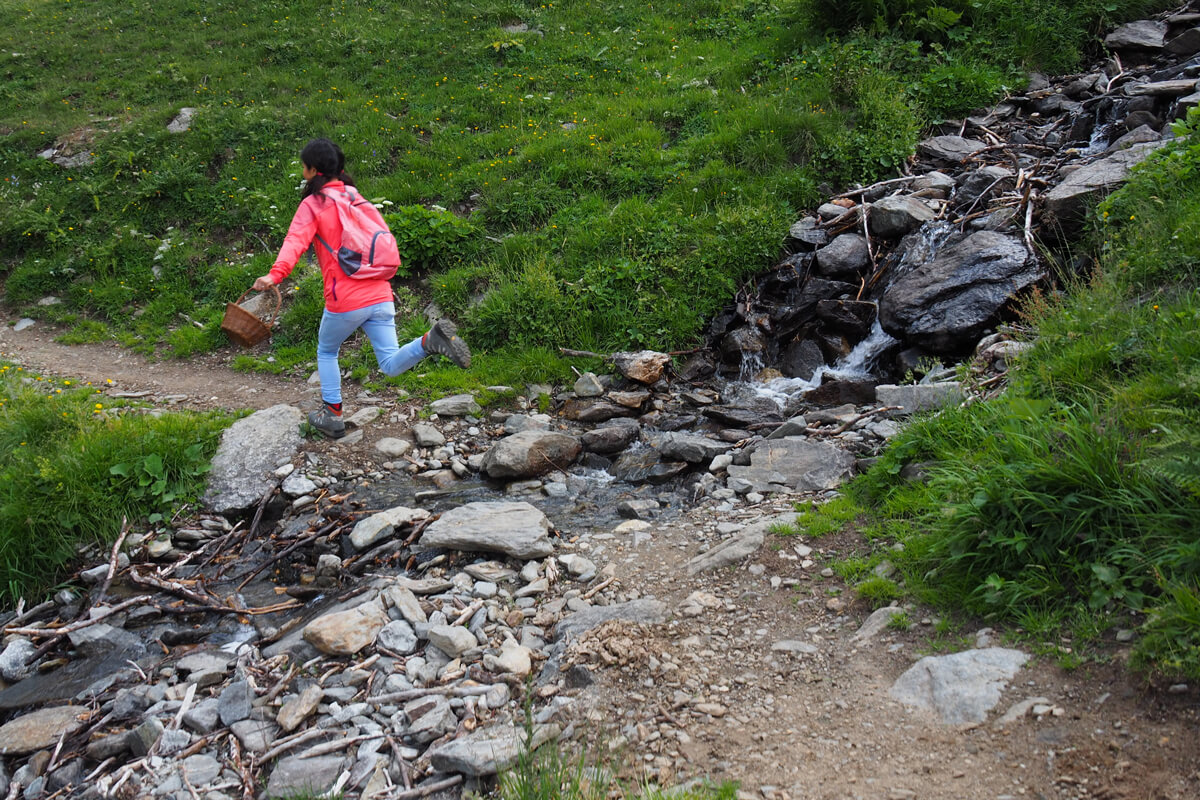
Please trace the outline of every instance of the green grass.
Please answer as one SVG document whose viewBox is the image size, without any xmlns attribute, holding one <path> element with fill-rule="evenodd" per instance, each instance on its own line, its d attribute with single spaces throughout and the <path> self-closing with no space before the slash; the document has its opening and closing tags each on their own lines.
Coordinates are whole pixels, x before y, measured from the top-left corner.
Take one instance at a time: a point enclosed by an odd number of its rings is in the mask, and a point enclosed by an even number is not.
<svg viewBox="0 0 1200 800">
<path fill-rule="evenodd" d="M 846 488 L 847 505 L 833 507 L 829 526 L 836 527 L 856 508 L 868 518 L 866 529 L 880 550 L 835 566 L 848 581 L 860 580 L 874 560 L 885 556 L 897 565 L 906 589 L 923 601 L 1010 623 L 1022 630 L 1036 649 L 1072 667 L 1105 655 L 1100 645 L 1121 617 L 1123 627 L 1141 627 L 1132 664 L 1151 673 L 1194 678 L 1200 671 L 1200 634 L 1195 624 L 1200 554 L 1200 465 L 1195 454 L 1200 438 L 1200 195 L 1200 113 L 1193 112 L 1174 146 L 1147 163 L 1097 211 L 1094 245 L 1099 261 L 1093 279 L 1054 299 L 1036 298 L 1025 307 L 1035 347 L 1014 368 L 1007 392 L 996 400 L 953 409 L 911 422 L 870 472 Z M 902 481 L 903 466 L 924 463 L 929 481 Z M 891 540 L 904 543 L 902 552 L 882 549 Z"/>
<path fill-rule="evenodd" d="M 341 143 L 366 195 L 383 203 L 401 242 L 414 313 L 431 299 L 457 318 L 477 350 L 509 353 L 566 346 L 593 351 L 690 346 L 743 279 L 775 263 L 790 219 L 825 196 L 820 186 L 889 175 L 909 156 L 924 124 L 984 103 L 1021 78 L 1019 66 L 1066 64 L 1104 23 L 1134 15 L 1153 3 L 1011 0 L 955 10 L 953 21 L 912 3 L 878 10 L 904 23 L 882 36 L 873 25 L 829 39 L 826 5 L 805 0 L 637 4 L 576 0 L 553 4 L 414 0 L 378 6 L 351 0 L 190 5 L 179 0 L 120 2 L 0 6 L 0 47 L 6 78 L 0 89 L 0 199 L 7 209 L 0 226 L 5 299 L 26 309 L 46 294 L 60 295 L 73 315 L 71 341 L 109 335 L 148 352 L 184 357 L 223 345 L 221 310 L 270 265 L 297 200 L 298 150 L 311 136 L 329 135 Z M 284 368 L 310 358 L 320 299 L 313 275 L 300 275 L 272 347 Z M 54 145 L 95 158 L 90 165 L 66 170 L 35 155 Z M 171 134 L 164 126 L 184 106 L 198 109 L 190 132 Z"/>
<path fill-rule="evenodd" d="M 227 420 L 219 415 L 173 414 L 154 417 L 116 403 L 93 386 L 32 375 L 10 364 L 0 364 L 0 605 L 41 596 L 75 564 L 83 548 L 106 545 L 116 538 L 124 519 L 131 524 L 161 524 L 203 489 L 203 476 Z"/>
</svg>

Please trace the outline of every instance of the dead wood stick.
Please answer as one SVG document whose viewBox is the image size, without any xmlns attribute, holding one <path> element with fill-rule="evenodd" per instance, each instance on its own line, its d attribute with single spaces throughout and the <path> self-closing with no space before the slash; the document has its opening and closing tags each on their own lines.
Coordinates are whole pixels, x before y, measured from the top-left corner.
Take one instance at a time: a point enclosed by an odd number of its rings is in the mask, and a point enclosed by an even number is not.
<svg viewBox="0 0 1200 800">
<path fill-rule="evenodd" d="M 296 758 L 303 759 L 315 757 L 337 751 L 366 740 L 383 738 L 383 733 L 375 733 L 356 736 L 339 738 L 334 741 L 316 745 L 298 754 Z"/>
<path fill-rule="evenodd" d="M 294 664 L 281 679 L 278 680 L 274 685 L 263 697 L 259 698 L 255 701 L 255 705 L 262 706 L 268 705 L 273 699 L 279 695 L 299 672 L 299 665 Z"/>
<path fill-rule="evenodd" d="M 264 753 L 254 758 L 256 764 L 263 764 L 280 755 L 309 740 L 332 734 L 328 729 L 310 728 L 278 742 L 270 749 Z"/>
<path fill-rule="evenodd" d="M 152 598 L 146 595 L 132 598 L 97 612 L 96 617 L 56 628 L 16 628 L 12 627 L 4 628 L 4 633 L 35 637 L 49 636 L 60 637 L 79 630 L 89 627 L 118 612 L 137 605 L 148 603 Z"/>
<path fill-rule="evenodd" d="M 618 582 L 617 576 L 612 576 L 591 589 L 581 596 L 582 599 L 590 599 L 601 591 L 614 583 Z"/>
<path fill-rule="evenodd" d="M 454 686 L 443 686 L 401 691 L 366 698 L 365 702 L 377 705 L 381 705 L 415 699 L 431 695 L 441 694 L 453 697 L 461 697 L 476 696 L 486 694 L 490 689 L 492 685 L 481 685 L 468 687 Z"/>
<path fill-rule="evenodd" d="M 450 625 L 455 626 L 463 624 L 469 620 L 475 613 L 483 607 L 484 603 L 482 598 L 473 602 L 464 609 L 460 614 Z"/>
<path fill-rule="evenodd" d="M 865 205 L 862 210 L 861 219 L 863 234 L 867 247 L 868 253 L 872 267 L 873 272 L 876 268 L 876 260 L 873 246 L 871 240 L 868 226 L 869 212 L 869 208 Z"/>
<path fill-rule="evenodd" d="M 255 793 L 255 781 L 251 770 L 242 758 L 240 742 L 236 737 L 230 737 L 231 756 L 240 779 L 243 800 L 253 800 Z"/>
<path fill-rule="evenodd" d="M 411 765 L 403 756 L 399 746 L 393 737 L 389 735 L 386 740 L 398 765 L 402 780 L 406 789 L 411 789 L 412 785 L 410 775 Z"/>
<path fill-rule="evenodd" d="M 864 194 L 874 188 L 909 182 L 913 180 L 913 176 L 904 176 L 896 178 L 882 181 L 873 184 L 836 195 L 832 199 L 837 199 L 848 198 Z"/>
<path fill-rule="evenodd" d="M 248 574 L 237 587 L 236 591 L 240 592 L 249 582 L 263 571 L 292 553 L 298 548 L 315 540 L 323 535 L 321 530 L 300 539 L 276 555 L 266 561 Z"/>
<path fill-rule="evenodd" d="M 463 775 L 455 775 L 449 778 L 433 783 L 426 784 L 415 788 L 389 795 L 385 795 L 386 800 L 416 800 L 457 785 L 463 781 Z"/>
<path fill-rule="evenodd" d="M 221 607 L 218 601 L 206 592 L 199 592 L 188 588 L 182 583 L 164 580 L 154 575 L 149 574 L 143 575 L 135 569 L 130 569 L 130 581 L 143 586 L 148 586 L 202 605 Z"/>
<path fill-rule="evenodd" d="M 109 566 L 106 576 L 97 593 L 95 600 L 91 603 L 91 607 L 98 606 L 104 599 L 116 573 L 120 548 L 131 530 L 127 518 L 123 517 L 120 533 L 112 548 L 110 557 Z"/>
<path fill-rule="evenodd" d="M 806 428 L 806 435 L 836 436 L 848 430 L 860 421 L 874 415 L 893 410 L 899 410 L 902 406 L 886 406 L 868 411 L 856 416 L 835 429 L 830 430 L 826 430 L 818 428 Z"/>
<path fill-rule="evenodd" d="M 565 348 L 559 348 L 561 354 L 567 357 L 584 358 L 595 358 L 605 360 L 609 359 L 609 356 L 589 351 L 584 351 Z"/>
</svg>

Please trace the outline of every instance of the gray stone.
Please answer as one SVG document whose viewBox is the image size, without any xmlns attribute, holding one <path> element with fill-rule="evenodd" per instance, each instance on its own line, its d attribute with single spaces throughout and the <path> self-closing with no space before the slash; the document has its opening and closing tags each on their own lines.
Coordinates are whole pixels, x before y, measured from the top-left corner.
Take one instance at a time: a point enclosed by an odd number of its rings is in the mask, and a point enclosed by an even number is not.
<svg viewBox="0 0 1200 800">
<path fill-rule="evenodd" d="M 214 783 L 221 774 L 222 766 L 220 762 L 211 756 L 203 754 L 198 754 L 185 758 L 180 765 L 185 776 L 193 787 L 202 787 Z"/>
<path fill-rule="evenodd" d="M 542 558 L 552 553 L 555 547 L 549 538 L 550 522 L 541 511 L 526 502 L 472 502 L 449 510 L 426 528 L 414 550 L 422 550 L 437 547 L 468 551 L 497 552 L 525 560 Z"/>
<path fill-rule="evenodd" d="M 526 430 L 502 439 L 490 449 L 483 460 L 482 469 L 490 478 L 526 478 L 537 477 L 553 470 L 563 470 L 570 466 L 580 454 L 582 446 L 578 438 L 565 434 L 546 431 Z"/>
<path fill-rule="evenodd" d="M 790 342 L 784 349 L 779 362 L 779 368 L 784 377 L 797 378 L 809 381 L 825 366 L 825 357 L 818 344 L 809 338 Z"/>
<path fill-rule="evenodd" d="M 264 753 L 273 745 L 277 738 L 280 729 L 275 723 L 268 720 L 244 719 L 233 723 L 229 726 L 232 732 L 246 750 L 254 754 Z"/>
<path fill-rule="evenodd" d="M 841 280 L 857 276 L 859 272 L 870 264 L 870 256 L 867 241 L 863 236 L 852 233 L 845 233 L 836 237 L 826 246 L 816 252 L 815 260 L 820 274 Z"/>
<path fill-rule="evenodd" d="M 690 575 L 738 563 L 760 549 L 770 529 L 774 526 L 792 525 L 797 517 L 795 511 L 757 519 L 731 537 L 706 552 L 691 559 L 688 563 L 688 571 Z"/>
<path fill-rule="evenodd" d="M 771 650 L 774 652 L 781 652 L 793 654 L 808 655 L 819 653 L 819 648 L 809 643 L 796 640 L 780 640 L 772 643 Z"/>
<path fill-rule="evenodd" d="M 222 723 L 227 726 L 246 719 L 250 716 L 254 694 L 249 682 L 244 680 L 239 680 L 231 683 L 224 688 L 218 697 L 218 712 Z"/>
<path fill-rule="evenodd" d="M 428 754 L 432 768 L 441 772 L 454 772 L 476 777 L 496 774 L 515 763 L 524 746 L 524 735 L 510 723 L 501 723 L 476 730 L 464 737 L 434 747 Z"/>
<path fill-rule="evenodd" d="M 188 131 L 197 112 L 197 109 L 192 107 L 182 107 L 179 112 L 167 125 L 167 130 L 172 133 L 180 133 Z"/>
<path fill-rule="evenodd" d="M 527 430 L 548 430 L 551 422 L 549 415 L 539 414 L 533 415 L 519 414 L 512 414 L 504 419 L 504 433 L 512 434 Z"/>
<path fill-rule="evenodd" d="M 136 757 L 145 757 L 158 741 L 165 729 L 163 723 L 155 718 L 151 717 L 126 733 L 126 740 L 128 748 Z"/>
<path fill-rule="evenodd" d="M 406 739 L 418 744 L 424 744 L 454 731 L 457 727 L 457 719 L 447 699 L 440 695 L 432 695 L 411 701 L 404 706 L 404 714 L 409 723 L 404 735 Z"/>
<path fill-rule="evenodd" d="M 14 637 L 0 655 L 0 676 L 7 682 L 14 683 L 27 677 L 35 671 L 36 665 L 27 663 L 33 654 L 37 651 L 37 647 L 29 640 L 23 637 Z"/>
<path fill-rule="evenodd" d="M 923 223 L 934 219 L 936 215 L 930 207 L 919 199 L 908 196 L 895 196 L 882 199 L 871 204 L 868 218 L 871 231 L 875 235 L 887 238 L 898 238 L 916 229 Z"/>
<path fill-rule="evenodd" d="M 54 746 L 65 732 L 69 736 L 82 725 L 80 717 L 89 713 L 87 708 L 76 706 L 60 706 L 38 710 L 14 719 L 0 727 L 0 755 L 21 755 Z"/>
<path fill-rule="evenodd" d="M 1043 270 L 1020 238 L 989 231 L 977 231 L 966 236 L 954 235 L 926 262 L 917 264 L 890 284 L 879 301 L 879 322 L 885 332 L 937 354 L 956 355 L 971 351 L 986 329 L 995 323 L 999 313 L 1018 293 L 1045 277 Z"/>
<path fill-rule="evenodd" d="M 412 627 L 407 621 L 399 620 L 388 623 L 380 630 L 376 638 L 376 644 L 390 651 L 403 655 L 408 655 L 415 651 L 418 645 L 418 639 Z"/>
<path fill-rule="evenodd" d="M 412 447 L 411 443 L 403 439 L 392 437 L 386 437 L 377 441 L 374 448 L 382 455 L 388 458 L 399 458 L 404 456 Z"/>
<path fill-rule="evenodd" d="M 220 721 L 217 698 L 208 698 L 201 701 L 185 712 L 181 722 L 190 729 L 202 735 L 210 733 L 217 728 Z"/>
<path fill-rule="evenodd" d="M 916 178 L 911 185 L 912 190 L 922 192 L 934 197 L 946 199 L 956 186 L 955 180 L 945 173 L 938 171 L 932 171 Z"/>
<path fill-rule="evenodd" d="M 275 486 L 274 470 L 281 462 L 290 461 L 303 441 L 299 430 L 304 417 L 299 409 L 281 404 L 257 412 L 233 423 L 224 433 L 208 474 L 208 488 L 203 501 L 210 510 L 220 514 L 238 513 L 257 505 L 266 492 Z"/>
<path fill-rule="evenodd" d="M 604 391 L 604 387 L 596 375 L 591 372 L 584 372 L 575 382 L 573 388 L 576 395 L 580 397 L 596 397 L 602 395 Z"/>
<path fill-rule="evenodd" d="M 753 492 L 808 491 L 833 489 L 840 485 L 853 471 L 855 459 L 851 453 L 827 442 L 815 442 L 793 437 L 774 440 L 765 440 L 759 443 L 751 454 L 750 466 L 731 465 L 727 469 L 729 487 L 740 493 Z"/>
<path fill-rule="evenodd" d="M 727 452 L 730 447 L 728 443 L 717 441 L 704 436 L 686 433 L 672 432 L 659 436 L 654 443 L 660 453 L 661 459 L 669 461 L 682 461 L 692 464 L 706 464 L 716 456 Z"/>
<path fill-rule="evenodd" d="M 622 451 L 640 436 L 641 426 L 636 421 L 624 418 L 612 421 L 584 433 L 581 437 L 581 443 L 584 449 L 591 453 L 610 454 Z"/>
<path fill-rule="evenodd" d="M 281 489 L 286 496 L 294 498 L 305 496 L 315 492 L 318 488 L 317 484 L 306 476 L 300 473 L 292 473 L 284 479 L 281 485 Z"/>
<path fill-rule="evenodd" d="M 917 413 L 935 410 L 958 404 L 963 398 L 961 387 L 955 381 L 945 383 L 896 385 L 881 385 L 876 387 L 877 400 L 883 406 L 899 407 L 888 413 L 894 417 L 905 416 Z"/>
<path fill-rule="evenodd" d="M 1046 209 L 1067 232 L 1078 230 L 1097 201 L 1126 181 L 1131 168 L 1142 161 L 1165 142 L 1148 142 L 1135 145 L 1075 170 L 1046 194 Z"/>
<path fill-rule="evenodd" d="M 768 435 L 764 437 L 771 440 L 806 435 L 808 425 L 807 421 L 803 415 L 799 415 L 788 419 Z"/>
<path fill-rule="evenodd" d="M 903 613 L 902 609 L 894 606 L 888 606 L 874 611 L 863 623 L 849 641 L 853 644 L 863 643 L 871 639 L 886 628 L 896 615 Z"/>
<path fill-rule="evenodd" d="M 276 717 L 276 721 L 284 733 L 290 733 L 300 726 L 317 708 L 324 695 L 322 688 L 317 684 L 313 683 L 308 686 L 298 695 L 291 698 L 282 705 Z"/>
<path fill-rule="evenodd" d="M 1168 26 L 1166 22 L 1154 20 L 1138 20 L 1120 26 L 1106 36 L 1104 42 L 1107 47 L 1118 50 L 1125 49 L 1152 51 L 1161 50 L 1164 46 Z"/>
<path fill-rule="evenodd" d="M 430 625 L 428 632 L 428 639 L 432 644 L 452 658 L 458 658 L 468 651 L 478 646 L 478 641 L 472 633 L 462 626 L 440 625 Z"/>
<path fill-rule="evenodd" d="M 933 137 L 918 144 L 918 152 L 927 157 L 940 161 L 956 165 L 977 152 L 985 148 L 986 144 L 980 141 L 951 135 Z"/>
<path fill-rule="evenodd" d="M 982 722 L 999 701 L 1003 690 L 1029 658 L 1026 654 L 1017 650 L 1002 648 L 991 648 L 982 650 L 969 650 L 944 656 L 924 657 L 897 679 L 890 690 L 890 695 L 899 702 L 931 711 L 945 724 L 954 725 Z"/>
<path fill-rule="evenodd" d="M 369 406 L 360 409 L 346 420 L 347 426 L 359 427 L 363 427 L 373 422 L 381 416 L 383 410 L 378 407 L 373 406 Z"/>
<path fill-rule="evenodd" d="M 788 234 L 789 239 L 809 245 L 819 247 L 825 245 L 828 240 L 828 235 L 819 225 L 818 218 L 807 216 L 794 223 L 790 228 Z"/>
<path fill-rule="evenodd" d="M 567 641 L 610 620 L 620 620 L 642 624 L 657 624 L 665 621 L 667 614 L 667 607 L 664 603 L 652 599 L 645 598 L 607 606 L 596 606 L 568 615 L 559 621 L 555 629 L 555 637 L 561 641 Z"/>
<path fill-rule="evenodd" d="M 1184 31 L 1171 39 L 1166 45 L 1166 51 L 1171 55 L 1182 58 L 1188 58 L 1200 52 L 1200 27 L 1194 27 Z"/>
<path fill-rule="evenodd" d="M 272 771 L 266 789 L 266 796 L 274 798 L 303 794 L 316 797 L 332 789 L 343 769 L 344 759 L 336 754 L 309 758 L 291 756 L 281 759 Z"/>
<path fill-rule="evenodd" d="M 994 194 L 1010 188 L 1013 184 L 1013 173 L 1006 168 L 995 166 L 988 166 L 967 172 L 959 180 L 956 197 L 956 201 L 961 204 L 971 204 L 988 194 Z"/>
<path fill-rule="evenodd" d="M 401 586 L 391 586 L 384 591 L 384 597 L 401 616 L 411 624 L 427 623 L 427 616 L 415 594 L 409 588 Z"/>
<path fill-rule="evenodd" d="M 437 447 L 443 445 L 446 441 L 445 437 L 439 429 L 430 423 L 419 422 L 412 425 L 412 432 L 417 445 L 421 447 Z"/>
<path fill-rule="evenodd" d="M 481 413 L 482 409 L 471 394 L 461 394 L 442 398 L 431 403 L 429 407 L 431 412 L 440 416 L 456 417 L 463 416 L 474 416 Z"/>
<path fill-rule="evenodd" d="M 188 731 L 176 729 L 169 729 L 164 731 L 159 740 L 157 751 L 158 755 L 169 756 L 178 753 L 184 750 L 191 744 L 192 736 Z"/>
<path fill-rule="evenodd" d="M 356 523 L 350 534 L 350 543 L 359 553 L 394 535 L 396 527 L 412 524 L 429 516 L 429 512 L 422 509 L 413 509 L 401 506 L 397 506 L 364 518 Z"/>
</svg>

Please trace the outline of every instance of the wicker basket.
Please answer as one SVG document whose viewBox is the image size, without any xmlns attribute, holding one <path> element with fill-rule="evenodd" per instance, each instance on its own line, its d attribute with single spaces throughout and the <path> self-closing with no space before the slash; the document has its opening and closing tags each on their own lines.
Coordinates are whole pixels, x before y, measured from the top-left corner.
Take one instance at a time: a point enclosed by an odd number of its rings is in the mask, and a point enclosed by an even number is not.
<svg viewBox="0 0 1200 800">
<path fill-rule="evenodd" d="M 281 297 L 278 287 L 273 287 L 276 303 L 269 319 L 265 322 L 239 305 L 251 290 L 248 290 L 240 296 L 236 302 L 227 303 L 226 311 L 221 328 L 232 340 L 243 347 L 252 347 L 268 337 L 281 306 Z"/>
</svg>

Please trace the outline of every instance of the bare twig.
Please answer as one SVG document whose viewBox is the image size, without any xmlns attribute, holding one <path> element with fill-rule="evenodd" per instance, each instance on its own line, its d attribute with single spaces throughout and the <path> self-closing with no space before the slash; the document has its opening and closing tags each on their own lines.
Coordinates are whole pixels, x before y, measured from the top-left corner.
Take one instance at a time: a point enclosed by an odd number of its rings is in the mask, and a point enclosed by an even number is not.
<svg viewBox="0 0 1200 800">
<path fill-rule="evenodd" d="M 130 529 L 127 518 L 123 517 L 120 534 L 112 547 L 109 564 L 109 568 L 96 596 L 91 605 L 93 607 L 99 605 L 105 597 L 117 570 L 118 559 L 121 547 L 129 533 Z"/>
<path fill-rule="evenodd" d="M 603 590 L 614 583 L 618 582 L 617 576 L 612 576 L 586 592 L 581 597 L 581 599 L 590 599 Z"/>
<path fill-rule="evenodd" d="M 455 786 L 463 781 L 463 775 L 455 775 L 449 778 L 436 782 L 427 784 L 401 792 L 382 796 L 384 800 L 416 800 Z"/>
<path fill-rule="evenodd" d="M 467 686 L 443 686 L 422 688 L 390 693 L 366 698 L 366 702 L 376 705 L 381 705 L 421 698 L 427 696 L 440 694 L 452 697 L 465 697 L 486 694 L 490 689 L 491 685 Z"/>
<path fill-rule="evenodd" d="M 4 634 L 14 634 L 24 636 L 36 637 L 49 636 L 60 637 L 91 626 L 116 613 L 131 607 L 147 603 L 153 598 L 149 596 L 138 596 L 98 611 L 96 617 L 56 628 L 19 628 L 9 627 L 4 629 Z"/>
</svg>

